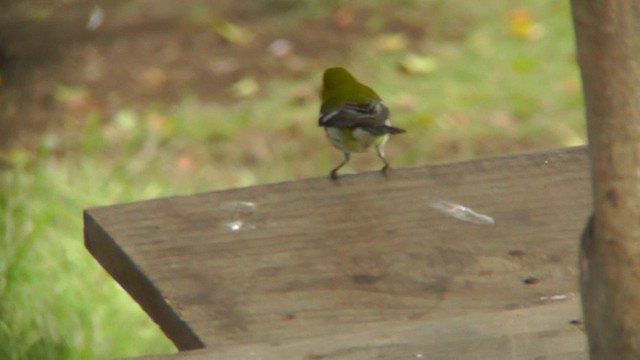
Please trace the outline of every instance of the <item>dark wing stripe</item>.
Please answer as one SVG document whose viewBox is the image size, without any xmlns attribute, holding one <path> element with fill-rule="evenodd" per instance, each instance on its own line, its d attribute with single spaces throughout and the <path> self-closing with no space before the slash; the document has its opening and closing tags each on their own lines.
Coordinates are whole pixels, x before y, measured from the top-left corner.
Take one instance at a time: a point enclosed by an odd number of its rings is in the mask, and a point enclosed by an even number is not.
<svg viewBox="0 0 640 360">
<path fill-rule="evenodd" d="M 325 113 L 321 113 L 319 119 L 319 125 L 322 126 L 326 126 L 326 123 L 332 118 L 340 112 L 338 111 L 331 111 L 333 112 Z"/>
<path fill-rule="evenodd" d="M 345 104 L 339 111 L 321 115 L 319 123 L 322 126 L 342 128 L 357 127 L 366 127 L 370 128 L 381 127 L 386 127 L 385 122 L 389 117 L 389 110 L 382 102 L 376 101 L 371 101 L 365 104 Z"/>
</svg>

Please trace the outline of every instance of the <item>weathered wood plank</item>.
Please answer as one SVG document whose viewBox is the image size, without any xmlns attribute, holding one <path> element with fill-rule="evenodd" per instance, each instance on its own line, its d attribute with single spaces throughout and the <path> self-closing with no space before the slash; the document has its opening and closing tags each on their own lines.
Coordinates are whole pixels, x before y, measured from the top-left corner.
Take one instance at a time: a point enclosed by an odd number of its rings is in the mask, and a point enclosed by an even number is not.
<svg viewBox="0 0 640 360">
<path fill-rule="evenodd" d="M 568 338 L 583 351 L 583 335 L 568 323 L 581 314 L 577 303 L 577 242 L 584 220 L 591 209 L 590 185 L 587 152 L 584 147 L 397 170 L 386 180 L 378 172 L 343 177 L 337 184 L 323 178 L 260 186 L 91 209 L 85 212 L 85 238 L 88 249 L 125 289 L 140 303 L 181 350 L 194 349 L 203 345 L 222 354 L 243 346 L 266 344 L 273 346 L 319 341 L 324 337 L 412 326 L 423 326 L 436 337 L 430 344 L 454 344 L 461 351 L 492 351 L 504 345 L 504 354 L 527 352 L 522 344 L 530 340 L 532 349 L 542 336 Z M 494 218 L 495 225 L 463 222 L 440 212 L 429 205 L 434 199 L 459 203 Z M 517 322 L 518 310 L 540 319 L 556 302 L 569 304 L 562 317 L 552 317 L 553 323 Z M 495 332 L 474 331 L 500 317 Z M 234 210 L 233 202 L 254 202 L 255 209 Z M 228 224 L 240 217 L 244 222 L 240 231 L 231 231 Z M 550 359 L 563 358 L 561 347 L 549 348 Z M 477 341 L 494 335 L 488 350 Z M 508 341 L 512 333 L 529 340 Z M 527 277 L 535 278 L 529 286 L 522 281 Z M 400 337 L 411 333 L 399 331 Z"/>
<path fill-rule="evenodd" d="M 474 314 L 438 320 L 414 321 L 403 325 L 387 326 L 380 324 L 369 330 L 355 333 L 332 335 L 277 345 L 260 344 L 242 345 L 224 350 L 206 349 L 189 351 L 174 355 L 144 357 L 145 360 L 180 359 L 184 360 L 239 359 L 279 360 L 286 359 L 323 360 L 362 360 L 379 359 L 396 360 L 401 359 L 456 360 L 501 359 L 524 360 L 538 359 L 559 360 L 586 360 L 586 340 L 581 330 L 567 323 L 566 319 L 575 316 L 579 298 L 572 298 L 566 301 L 507 311 Z"/>
</svg>

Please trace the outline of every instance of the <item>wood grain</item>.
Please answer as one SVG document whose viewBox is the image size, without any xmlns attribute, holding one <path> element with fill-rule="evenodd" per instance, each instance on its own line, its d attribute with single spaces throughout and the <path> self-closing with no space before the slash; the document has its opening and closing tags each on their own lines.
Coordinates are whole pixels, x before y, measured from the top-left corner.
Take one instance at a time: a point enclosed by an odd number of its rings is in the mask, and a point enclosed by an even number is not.
<svg viewBox="0 0 640 360">
<path fill-rule="evenodd" d="M 85 242 L 92 254 L 141 305 L 182 351 L 204 347 L 220 356 L 251 347 L 269 352 L 302 345 L 285 359 L 310 355 L 333 359 L 355 359 L 357 354 L 379 345 L 375 336 L 412 346 L 409 352 L 432 350 L 434 355 L 425 359 L 466 358 L 452 355 L 466 353 L 483 359 L 498 352 L 508 359 L 532 359 L 539 355 L 551 359 L 570 359 L 586 357 L 584 334 L 569 322 L 581 317 L 578 301 L 577 264 L 578 237 L 592 206 L 587 151 L 582 147 L 396 170 L 386 179 L 377 172 L 342 177 L 338 183 L 320 178 L 90 209 L 85 211 Z M 456 202 L 495 219 L 495 224 L 477 224 L 456 219 L 431 207 L 432 200 Z M 247 201 L 255 203 L 255 211 L 234 209 L 233 203 Z M 242 229 L 230 232 L 228 223 L 241 217 Z M 346 336 L 355 336 L 351 342 L 336 342 Z"/>
<path fill-rule="evenodd" d="M 206 349 L 183 352 L 177 355 L 144 357 L 145 360 L 180 359 L 184 360 L 239 359 L 279 360 L 284 359 L 325 360 L 368 360 L 372 359 L 387 360 L 409 359 L 448 360 L 508 359 L 517 360 L 546 359 L 581 360 L 587 358 L 585 353 L 586 341 L 579 329 L 564 321 L 575 314 L 579 299 L 573 298 L 563 302 L 508 311 L 480 313 L 437 320 L 416 321 L 394 326 L 376 326 L 361 332 L 325 336 L 317 338 L 276 345 L 262 344 L 242 345 L 221 351 L 213 349 Z"/>
</svg>

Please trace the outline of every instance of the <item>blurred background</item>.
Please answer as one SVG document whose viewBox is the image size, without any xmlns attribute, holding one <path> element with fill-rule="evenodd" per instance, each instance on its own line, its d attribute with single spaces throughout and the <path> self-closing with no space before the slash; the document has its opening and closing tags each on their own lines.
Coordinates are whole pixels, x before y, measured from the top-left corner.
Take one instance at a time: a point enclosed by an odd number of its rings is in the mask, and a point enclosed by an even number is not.
<svg viewBox="0 0 640 360">
<path fill-rule="evenodd" d="M 326 177 L 343 156 L 329 144 L 317 122 L 319 88 L 323 69 L 337 65 L 346 66 L 359 79 L 375 88 L 392 110 L 393 123 L 409 132 L 393 138 L 387 146 L 387 157 L 395 168 L 583 144 L 585 140 L 581 87 L 577 66 L 569 2 L 553 0 L 490 0 L 479 2 L 460 0 L 265 0 L 243 1 L 166 0 L 104 1 L 66 0 L 0 1 L 0 359 L 100 359 L 177 351 L 133 300 L 108 276 L 83 247 L 82 210 L 94 206 L 315 177 Z M 355 156 L 343 173 L 378 170 L 380 162 L 373 153 Z"/>
</svg>

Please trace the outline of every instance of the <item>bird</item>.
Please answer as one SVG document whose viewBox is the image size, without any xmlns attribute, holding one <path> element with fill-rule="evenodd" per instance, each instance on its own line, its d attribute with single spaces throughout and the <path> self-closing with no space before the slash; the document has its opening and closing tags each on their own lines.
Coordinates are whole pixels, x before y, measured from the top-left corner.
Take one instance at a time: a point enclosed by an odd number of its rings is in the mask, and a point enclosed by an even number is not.
<svg viewBox="0 0 640 360">
<path fill-rule="evenodd" d="M 386 177 L 392 168 L 384 155 L 384 146 L 390 136 L 406 132 L 406 130 L 392 126 L 389 119 L 390 111 L 376 92 L 368 86 L 361 83 L 344 67 L 332 67 L 325 70 L 323 75 L 321 95 L 322 100 L 318 122 L 319 126 L 324 127 L 327 136 L 333 146 L 343 152 L 344 160 L 330 172 L 330 179 L 338 180 L 338 170 L 348 163 L 352 152 L 365 152 L 374 146 L 377 156 L 385 163 L 381 171 Z"/>
</svg>

